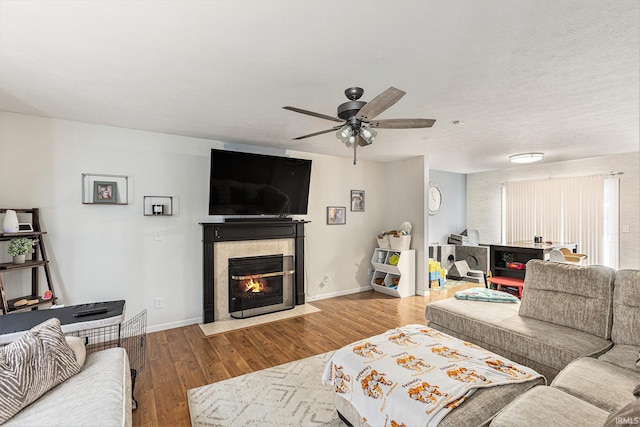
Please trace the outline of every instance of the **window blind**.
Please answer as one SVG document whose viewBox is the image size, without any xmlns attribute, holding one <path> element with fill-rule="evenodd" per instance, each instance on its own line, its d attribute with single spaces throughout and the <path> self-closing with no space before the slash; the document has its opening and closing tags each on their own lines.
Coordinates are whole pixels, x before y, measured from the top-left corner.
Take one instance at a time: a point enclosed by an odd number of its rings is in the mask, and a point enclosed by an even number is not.
<svg viewBox="0 0 640 427">
<path fill-rule="evenodd" d="M 534 236 L 542 236 L 543 240 L 558 243 L 578 243 L 578 252 L 586 254 L 590 264 L 601 264 L 604 260 L 605 241 L 604 176 L 558 178 L 530 181 L 507 182 L 505 188 L 506 193 L 505 202 L 506 242 L 533 241 Z"/>
</svg>

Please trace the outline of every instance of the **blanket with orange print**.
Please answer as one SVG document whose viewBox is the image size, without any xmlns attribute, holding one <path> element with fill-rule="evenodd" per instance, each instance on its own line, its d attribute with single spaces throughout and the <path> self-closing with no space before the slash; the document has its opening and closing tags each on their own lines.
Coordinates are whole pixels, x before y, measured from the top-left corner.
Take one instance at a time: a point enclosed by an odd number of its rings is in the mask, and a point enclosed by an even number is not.
<svg viewBox="0 0 640 427">
<path fill-rule="evenodd" d="M 347 346 L 337 351 L 327 363 L 322 378 L 323 383 L 333 386 L 335 392 L 350 402 L 368 424 L 376 426 L 426 426 L 437 425 L 444 417 L 467 399 L 476 389 L 533 380 L 542 376 L 530 368 L 518 364 L 475 345 L 458 339 L 423 325 L 407 325 Z"/>
</svg>

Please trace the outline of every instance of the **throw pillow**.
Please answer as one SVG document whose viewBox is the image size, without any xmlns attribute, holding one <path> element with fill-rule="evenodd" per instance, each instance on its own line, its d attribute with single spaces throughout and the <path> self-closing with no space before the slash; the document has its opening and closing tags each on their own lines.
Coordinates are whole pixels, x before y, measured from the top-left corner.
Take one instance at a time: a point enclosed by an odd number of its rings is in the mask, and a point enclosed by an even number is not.
<svg viewBox="0 0 640 427">
<path fill-rule="evenodd" d="M 86 348 L 83 339 L 79 337 L 73 336 L 65 336 L 65 340 L 74 353 L 76 360 L 81 368 L 83 366 L 86 358 Z"/>
<path fill-rule="evenodd" d="M 69 347 L 61 330 L 59 319 L 52 318 L 36 326 L 26 333 L 19 339 L 0 349 L 0 425 L 6 421 L 46 392 L 80 371 L 80 367 L 73 352 Z"/>
</svg>

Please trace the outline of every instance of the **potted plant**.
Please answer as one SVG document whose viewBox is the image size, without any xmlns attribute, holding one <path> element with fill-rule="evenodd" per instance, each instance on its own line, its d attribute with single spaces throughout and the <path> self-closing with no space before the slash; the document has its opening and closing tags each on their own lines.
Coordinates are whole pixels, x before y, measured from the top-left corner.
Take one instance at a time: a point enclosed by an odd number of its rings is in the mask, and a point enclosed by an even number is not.
<svg viewBox="0 0 640 427">
<path fill-rule="evenodd" d="M 511 252 L 506 252 L 504 253 L 503 253 L 501 258 L 502 260 L 502 265 L 500 266 L 506 267 L 510 264 L 509 263 L 516 261 L 516 257 L 515 253 Z"/>
<path fill-rule="evenodd" d="M 26 258 L 26 254 L 35 252 L 33 248 L 36 244 L 38 240 L 31 239 L 24 237 L 19 238 L 11 239 L 8 246 L 8 252 L 13 258 L 13 264 L 20 264 L 25 263 Z"/>
</svg>

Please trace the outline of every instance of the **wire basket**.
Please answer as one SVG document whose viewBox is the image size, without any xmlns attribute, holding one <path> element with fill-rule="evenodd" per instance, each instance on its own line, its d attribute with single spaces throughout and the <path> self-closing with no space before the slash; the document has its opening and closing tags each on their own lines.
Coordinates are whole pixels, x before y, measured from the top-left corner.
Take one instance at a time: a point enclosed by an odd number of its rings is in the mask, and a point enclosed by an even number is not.
<svg viewBox="0 0 640 427">
<path fill-rule="evenodd" d="M 124 348 L 128 356 L 131 374 L 132 388 L 133 409 L 137 409 L 137 402 L 133 396 L 136 378 L 145 367 L 146 329 L 147 311 L 144 310 L 126 322 L 112 325 L 67 333 L 66 335 L 75 336 L 83 339 L 86 349 L 87 355 L 92 353 L 110 348 L 119 347 Z"/>
</svg>

